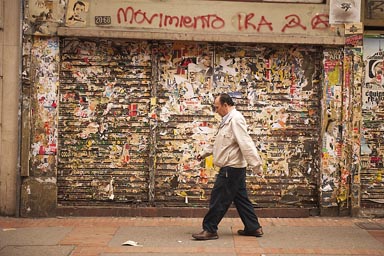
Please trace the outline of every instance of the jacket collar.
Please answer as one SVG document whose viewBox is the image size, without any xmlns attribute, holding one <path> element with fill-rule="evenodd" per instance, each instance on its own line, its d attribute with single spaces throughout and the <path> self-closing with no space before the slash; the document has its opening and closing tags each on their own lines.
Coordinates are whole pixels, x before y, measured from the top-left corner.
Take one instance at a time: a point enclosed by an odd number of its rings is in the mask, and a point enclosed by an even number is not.
<svg viewBox="0 0 384 256">
<path fill-rule="evenodd" d="M 221 122 L 220 127 L 222 127 L 224 125 L 229 123 L 233 116 L 236 110 L 235 108 L 233 109 L 225 116 L 223 118 Z"/>
</svg>

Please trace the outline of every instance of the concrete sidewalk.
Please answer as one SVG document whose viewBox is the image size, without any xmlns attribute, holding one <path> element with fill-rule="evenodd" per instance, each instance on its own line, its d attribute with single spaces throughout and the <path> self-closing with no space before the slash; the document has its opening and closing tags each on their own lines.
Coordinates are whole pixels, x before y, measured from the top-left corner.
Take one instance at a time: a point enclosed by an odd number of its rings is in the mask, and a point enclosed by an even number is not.
<svg viewBox="0 0 384 256">
<path fill-rule="evenodd" d="M 220 225 L 219 240 L 203 241 L 196 241 L 192 239 L 191 234 L 201 231 L 201 218 L 130 218 L 98 217 L 29 219 L 0 217 L 0 256 L 86 256 L 95 255 L 104 256 L 147 255 L 174 256 L 178 255 L 189 256 L 194 255 L 199 256 L 218 255 L 222 256 L 293 255 L 384 255 L 384 219 L 332 218 L 317 217 L 303 218 L 260 218 L 260 222 L 263 226 L 265 235 L 261 238 L 237 236 L 237 230 L 242 228 L 241 221 L 237 218 L 224 218 Z M 137 246 L 121 245 L 127 241 L 137 242 Z"/>
</svg>

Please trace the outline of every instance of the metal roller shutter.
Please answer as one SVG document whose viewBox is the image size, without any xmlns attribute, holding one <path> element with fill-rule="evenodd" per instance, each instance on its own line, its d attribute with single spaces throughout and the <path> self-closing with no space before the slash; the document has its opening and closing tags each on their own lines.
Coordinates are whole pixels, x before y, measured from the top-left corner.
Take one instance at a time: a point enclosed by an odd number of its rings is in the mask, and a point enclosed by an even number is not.
<svg viewBox="0 0 384 256">
<path fill-rule="evenodd" d="M 156 202 L 163 205 L 189 205 L 194 206 L 207 205 L 216 170 L 212 167 L 211 158 L 200 164 L 194 160 L 200 149 L 215 132 L 215 127 L 220 119 L 212 111 L 211 106 L 214 96 L 221 92 L 229 92 L 235 99 L 238 109 L 242 111 L 247 120 L 251 134 L 264 159 L 265 179 L 249 176 L 248 183 L 251 198 L 255 205 L 261 207 L 317 207 L 318 199 L 319 166 L 321 77 L 322 73 L 321 65 L 322 55 L 320 50 L 312 47 L 230 45 L 226 44 L 219 45 L 170 43 L 164 47 L 160 63 L 161 76 L 160 87 L 163 119 L 160 126 L 158 143 L 160 151 L 157 163 L 156 188 Z M 203 61 L 209 55 L 214 72 L 207 77 Z"/>
<path fill-rule="evenodd" d="M 60 147 L 58 173 L 58 198 L 60 204 L 111 204 L 122 202 L 147 205 L 153 203 L 158 206 L 207 206 L 216 171 L 210 157 L 201 162 L 195 160 L 198 153 L 213 137 L 220 118 L 212 112 L 213 99 L 219 92 L 229 92 L 235 99 L 237 107 L 246 117 L 250 132 L 264 160 L 265 178 L 261 179 L 249 174 L 248 185 L 251 199 L 256 207 L 317 207 L 318 199 L 320 144 L 321 55 L 321 50 L 310 46 L 274 46 L 170 42 L 133 42 L 102 40 L 82 40 L 64 39 L 61 45 L 62 57 L 60 84 L 59 129 Z"/>
<path fill-rule="evenodd" d="M 61 42 L 61 54 L 59 124 L 59 141 L 60 147 L 58 169 L 58 198 L 59 204 L 83 204 L 90 205 L 102 202 L 124 202 L 139 203 L 148 201 L 149 149 L 150 132 L 148 118 L 150 103 L 151 61 L 151 48 L 146 42 L 126 42 L 115 40 L 84 40 L 66 39 Z"/>
</svg>

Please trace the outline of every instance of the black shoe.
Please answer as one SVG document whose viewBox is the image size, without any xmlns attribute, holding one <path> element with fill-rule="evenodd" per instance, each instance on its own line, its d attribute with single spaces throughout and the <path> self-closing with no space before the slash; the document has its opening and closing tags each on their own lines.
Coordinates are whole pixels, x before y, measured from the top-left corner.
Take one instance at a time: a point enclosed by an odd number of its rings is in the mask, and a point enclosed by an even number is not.
<svg viewBox="0 0 384 256">
<path fill-rule="evenodd" d="M 212 233 L 207 231 L 203 231 L 197 234 L 194 234 L 191 236 L 197 240 L 211 240 L 218 239 L 218 235 L 215 231 L 215 233 Z"/>
<path fill-rule="evenodd" d="M 249 236 L 262 237 L 264 233 L 263 232 L 262 228 L 260 226 L 260 228 L 254 231 L 248 231 L 242 230 L 238 230 L 238 234 L 242 236 Z"/>
</svg>

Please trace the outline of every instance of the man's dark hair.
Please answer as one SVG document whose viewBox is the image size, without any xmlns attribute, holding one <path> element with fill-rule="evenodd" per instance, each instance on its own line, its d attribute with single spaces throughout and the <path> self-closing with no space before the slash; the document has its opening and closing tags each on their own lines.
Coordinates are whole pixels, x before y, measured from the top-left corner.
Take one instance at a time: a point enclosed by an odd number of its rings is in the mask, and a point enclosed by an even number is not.
<svg viewBox="0 0 384 256">
<path fill-rule="evenodd" d="M 231 96 L 226 93 L 221 93 L 219 96 L 219 100 L 222 105 L 225 103 L 226 103 L 230 106 L 234 106 L 235 105 L 233 100 L 232 100 Z"/>
<path fill-rule="evenodd" d="M 82 2 L 82 1 L 79 1 L 75 2 L 75 3 L 73 7 L 73 9 L 74 11 L 77 5 L 84 6 L 85 8 L 85 3 Z"/>
</svg>

